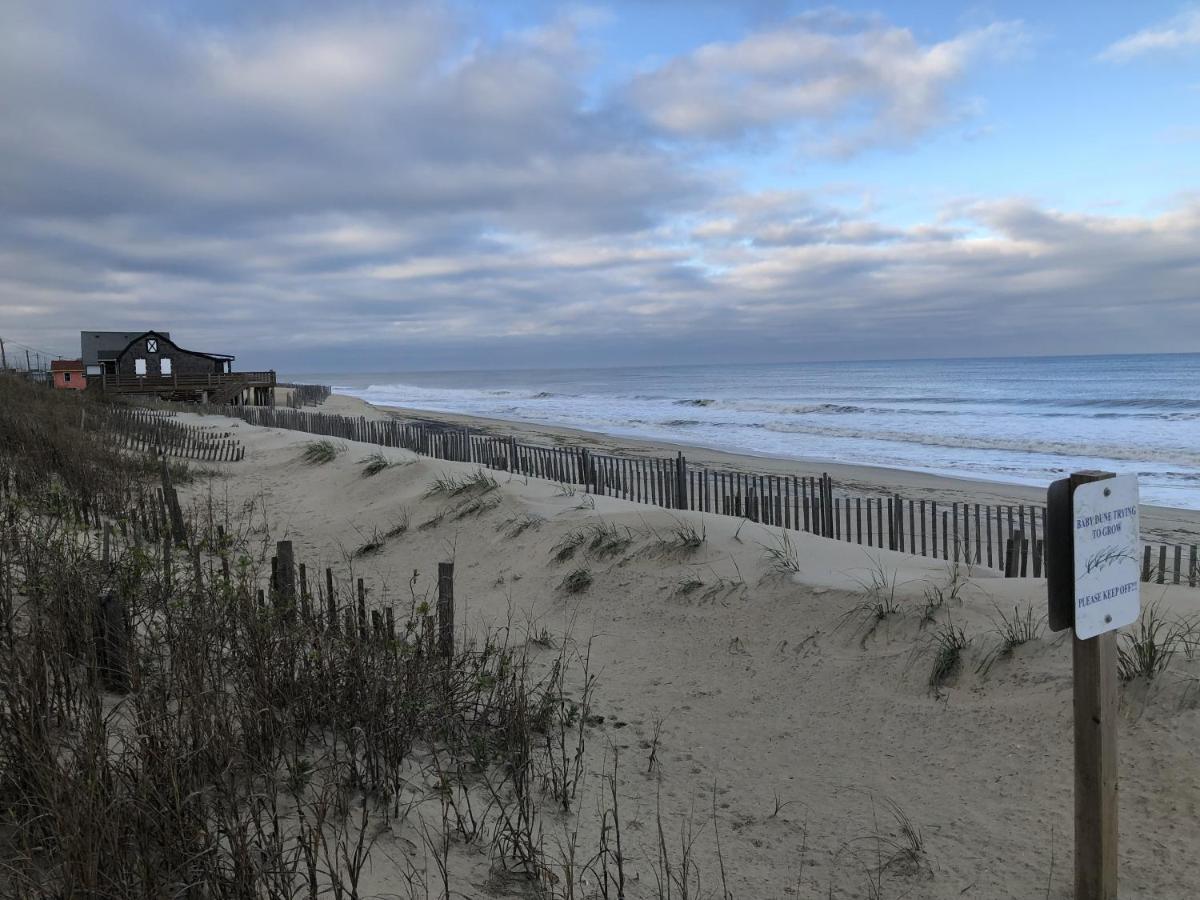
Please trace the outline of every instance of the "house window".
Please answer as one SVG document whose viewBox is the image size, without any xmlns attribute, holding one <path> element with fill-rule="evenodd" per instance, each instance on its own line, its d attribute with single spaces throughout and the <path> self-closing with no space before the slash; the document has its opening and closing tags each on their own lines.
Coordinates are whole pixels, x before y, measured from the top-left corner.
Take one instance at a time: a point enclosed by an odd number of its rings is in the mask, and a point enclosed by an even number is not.
<svg viewBox="0 0 1200 900">
<path fill-rule="evenodd" d="M 163 356 L 160 360 L 160 370 L 162 376 L 172 376 L 172 359 Z"/>
<path fill-rule="evenodd" d="M 148 339 L 146 342 L 146 348 L 147 352 L 152 354 L 158 352 L 158 345 L 156 339 Z"/>
<path fill-rule="evenodd" d="M 64 375 L 64 381 L 66 382 L 70 382 L 71 380 L 71 373 L 69 372 L 65 372 Z"/>
<path fill-rule="evenodd" d="M 134 360 L 135 366 L 135 374 L 138 376 L 145 376 L 147 373 L 147 363 L 145 358 L 137 358 Z"/>
</svg>

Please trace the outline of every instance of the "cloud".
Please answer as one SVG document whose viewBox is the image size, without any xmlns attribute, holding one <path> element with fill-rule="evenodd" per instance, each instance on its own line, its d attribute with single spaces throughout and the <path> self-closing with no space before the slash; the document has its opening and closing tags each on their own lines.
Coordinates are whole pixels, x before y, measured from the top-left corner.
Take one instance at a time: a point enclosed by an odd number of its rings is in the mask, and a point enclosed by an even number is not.
<svg viewBox="0 0 1200 900">
<path fill-rule="evenodd" d="M 796 130 L 827 149 L 846 154 L 877 143 L 906 143 L 950 119 L 955 113 L 952 95 L 972 64 L 985 57 L 1009 53 L 1021 42 L 1021 27 L 1014 23 L 1000 23 L 965 32 L 945 41 L 922 45 L 910 31 L 875 18 L 861 18 L 826 12 L 796 17 L 785 24 L 756 32 L 736 42 L 707 44 L 637 77 L 628 88 L 628 101 L 658 130 L 673 137 L 728 141 L 759 133 Z"/>
<path fill-rule="evenodd" d="M 438 7 L 402 6 L 383 13 L 360 8 L 339 18 L 279 19 L 238 33 L 147 19 L 119 6 L 114 16 L 91 5 L 56 4 L 19 6 L 0 41 L 0 100 L 6 112 L 0 125 L 0 190 L 10 214 L 96 216 L 112 214 L 162 216 L 176 221 L 256 216 L 301 216 L 330 210 L 443 215 L 466 212 L 519 228 L 586 231 L 640 228 L 702 187 L 667 155 L 646 143 L 630 140 L 600 115 L 583 111 L 569 35 L 520 34 L 483 42 Z"/>
<path fill-rule="evenodd" d="M 1112 44 L 1098 55 L 1101 60 L 1112 62 L 1126 62 L 1150 53 L 1200 48 L 1200 7 L 1183 12 L 1165 23 L 1141 30 Z"/>
<path fill-rule="evenodd" d="M 148 13 L 140 5 L 49 1 L 5 5 L 0 41 L 0 316 L 6 336 L 72 353 L 79 329 L 167 327 L 188 345 L 238 354 L 243 364 L 289 370 L 687 362 L 703 357 L 758 360 L 1096 349 L 1180 349 L 1199 332 L 1200 201 L 1192 197 L 1153 217 L 1078 216 L 1017 198 L 964 199 L 919 222 L 899 221 L 885 206 L 820 191 L 745 191 L 731 170 L 702 163 L 689 147 L 691 132 L 671 133 L 629 104 L 646 84 L 641 78 L 599 103 L 588 94 L 586 15 L 494 36 L 449 7 L 421 4 L 263 7 L 202 19 Z M 972 64 L 1008 39 L 985 28 L 930 46 L 883 22 L 826 13 L 679 58 L 681 71 L 716 73 L 714 106 L 730 117 L 728 89 L 841 77 L 849 86 L 814 111 L 811 137 L 852 141 L 918 133 L 953 111 L 952 91 Z M 730 134 L 781 127 L 788 115 L 747 114 L 732 121 Z"/>
</svg>

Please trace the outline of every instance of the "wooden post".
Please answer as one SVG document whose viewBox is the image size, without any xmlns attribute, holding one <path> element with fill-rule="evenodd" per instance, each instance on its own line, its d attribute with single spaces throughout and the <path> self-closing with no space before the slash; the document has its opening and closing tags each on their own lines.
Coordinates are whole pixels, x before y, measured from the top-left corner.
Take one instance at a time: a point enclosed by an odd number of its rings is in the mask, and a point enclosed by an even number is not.
<svg viewBox="0 0 1200 900">
<path fill-rule="evenodd" d="M 364 579 L 358 577 L 357 582 L 357 617 L 358 633 L 360 638 L 365 638 L 367 635 L 367 621 L 366 598 Z"/>
<path fill-rule="evenodd" d="M 453 656 L 454 646 L 454 596 L 453 592 L 454 574 L 454 563 L 448 562 L 438 564 L 438 614 L 439 632 L 438 643 L 440 656 L 448 660 Z"/>
<path fill-rule="evenodd" d="M 283 610 L 285 617 L 289 618 L 294 614 L 296 603 L 295 565 L 293 545 L 291 541 L 278 541 L 277 545 L 275 583 L 277 605 Z"/>
<path fill-rule="evenodd" d="M 337 604 L 334 585 L 332 569 L 327 567 L 326 570 L 326 584 L 327 626 L 328 631 L 334 634 L 337 633 L 339 624 L 337 614 Z"/>
<path fill-rule="evenodd" d="M 1118 831 L 1117 804 L 1117 729 L 1118 699 L 1116 633 L 1111 631 L 1089 639 L 1073 638 L 1075 774 L 1075 865 L 1076 900 L 1116 900 Z"/>
<path fill-rule="evenodd" d="M 676 467 L 676 503 L 675 505 L 677 509 L 688 509 L 687 463 L 681 451 L 677 454 Z"/>
<path fill-rule="evenodd" d="M 1116 900 L 1118 877 L 1117 735 L 1118 721 L 1118 681 L 1116 632 L 1108 629 L 1087 639 L 1078 635 L 1075 561 L 1077 528 L 1074 507 L 1075 490 L 1080 486 L 1114 477 L 1109 472 L 1075 472 L 1068 478 L 1055 482 L 1049 489 L 1044 532 L 1051 551 L 1048 567 L 1049 624 L 1055 631 L 1072 626 L 1074 741 L 1075 900 Z M 1013 538 L 1024 539 L 1020 531 Z"/>
<path fill-rule="evenodd" d="M 128 664 L 128 628 L 123 605 L 111 592 L 100 598 L 98 611 L 99 637 L 97 660 L 102 682 L 107 691 L 126 695 L 131 687 Z"/>
</svg>

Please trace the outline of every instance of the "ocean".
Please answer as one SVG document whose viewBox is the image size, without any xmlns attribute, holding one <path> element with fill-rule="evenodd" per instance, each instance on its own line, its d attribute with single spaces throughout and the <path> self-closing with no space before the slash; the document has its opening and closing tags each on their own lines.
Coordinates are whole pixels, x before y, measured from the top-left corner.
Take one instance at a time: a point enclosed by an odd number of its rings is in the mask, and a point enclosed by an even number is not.
<svg viewBox="0 0 1200 900">
<path fill-rule="evenodd" d="M 396 373 L 291 377 L 323 383 L 373 403 L 567 426 L 615 435 L 675 441 L 735 452 L 873 465 L 1040 486 L 1072 470 L 1092 468 L 1139 473 L 1143 502 L 1200 509 L 1200 354 L 698 366 Z"/>
</svg>

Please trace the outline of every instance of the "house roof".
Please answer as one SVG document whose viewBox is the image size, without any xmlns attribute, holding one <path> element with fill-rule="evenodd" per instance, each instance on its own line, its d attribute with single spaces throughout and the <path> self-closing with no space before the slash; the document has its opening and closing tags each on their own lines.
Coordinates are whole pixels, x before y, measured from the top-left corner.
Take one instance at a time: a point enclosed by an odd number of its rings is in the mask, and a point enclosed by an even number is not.
<svg viewBox="0 0 1200 900">
<path fill-rule="evenodd" d="M 161 338 L 172 343 L 180 351 L 195 356 L 201 356 L 220 361 L 232 361 L 235 357 L 231 355 L 208 353 L 200 351 L 188 350 L 171 341 L 168 332 L 159 332 L 151 330 L 133 336 L 131 340 L 111 357 L 100 357 L 104 358 L 115 358 L 121 356 L 132 345 L 146 338 L 153 337 Z"/>
<path fill-rule="evenodd" d="M 150 331 L 128 332 L 81 331 L 81 358 L 84 366 L 98 365 L 101 360 L 111 360 L 120 357 L 132 344 L 149 336 L 158 337 L 172 342 L 169 332 Z M 180 351 L 199 356 L 203 356 L 222 361 L 232 361 L 235 357 L 231 355 L 194 351 L 179 347 Z"/>
<path fill-rule="evenodd" d="M 82 359 L 68 360 L 60 360 L 52 360 L 50 366 L 51 371 L 81 371 L 85 368 Z"/>
<path fill-rule="evenodd" d="M 102 359 L 114 359 L 131 343 L 148 332 L 81 331 L 81 359 L 85 365 L 96 365 Z M 169 332 L 159 332 L 160 336 L 170 340 Z"/>
</svg>

